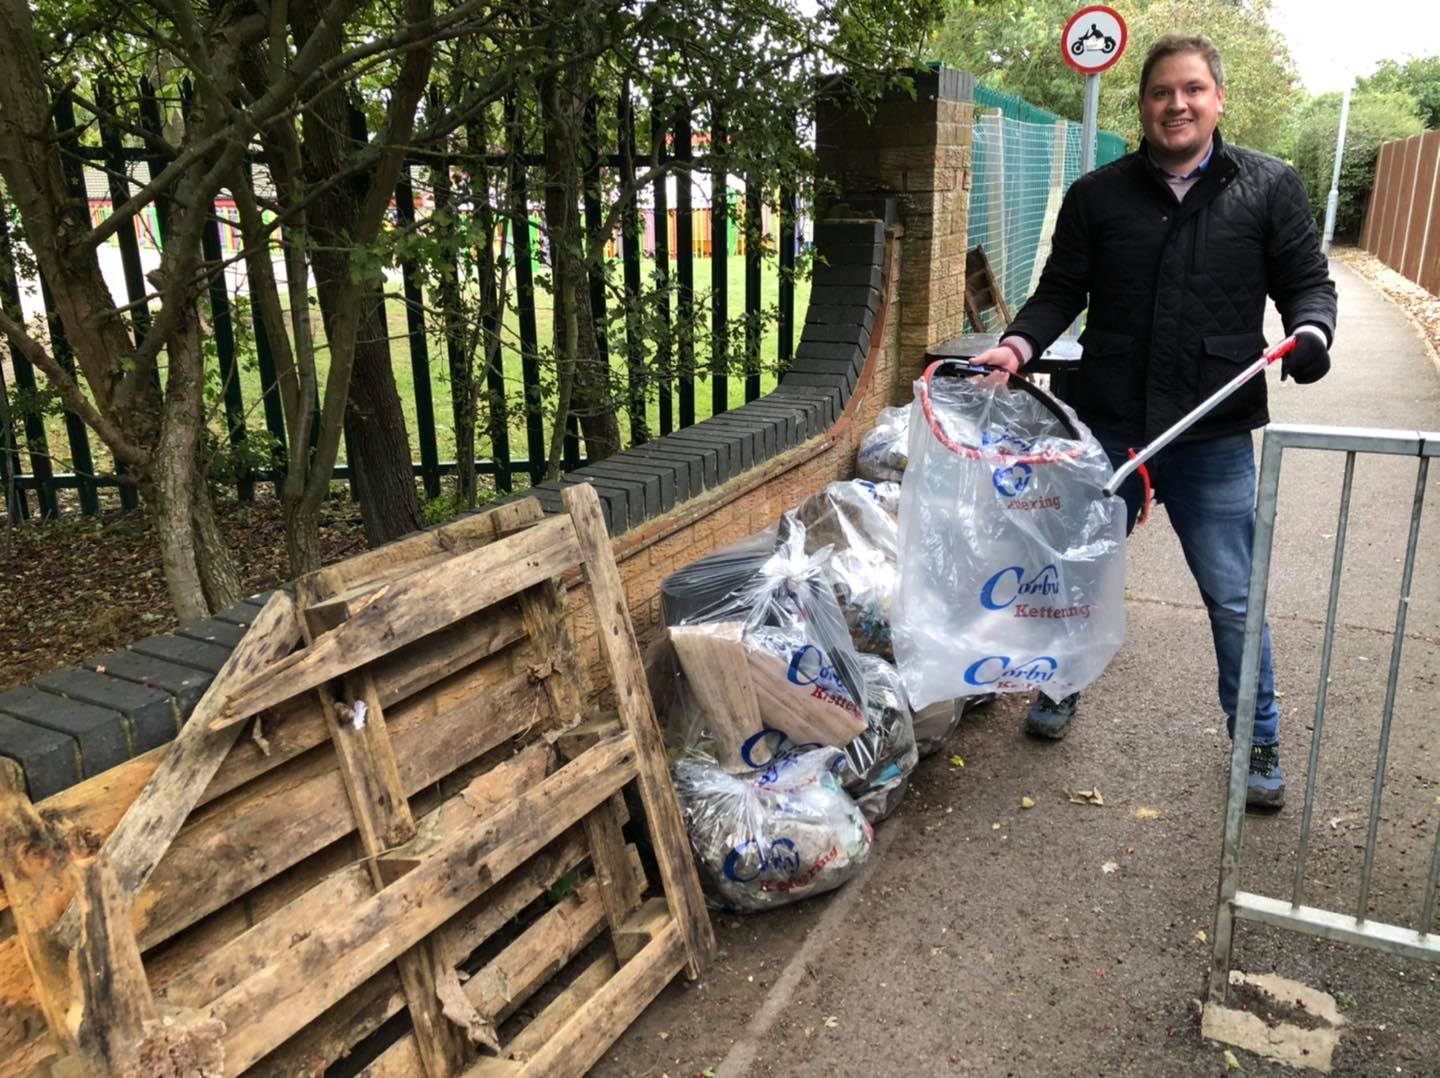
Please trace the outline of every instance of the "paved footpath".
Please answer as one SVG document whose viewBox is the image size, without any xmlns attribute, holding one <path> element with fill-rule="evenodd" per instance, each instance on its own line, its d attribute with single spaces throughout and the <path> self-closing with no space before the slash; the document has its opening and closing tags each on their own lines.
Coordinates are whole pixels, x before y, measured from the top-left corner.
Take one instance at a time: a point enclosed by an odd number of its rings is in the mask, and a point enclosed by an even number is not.
<svg viewBox="0 0 1440 1078">
<path fill-rule="evenodd" d="M 901 811 L 881 827 L 864 875 L 833 895 L 764 915 L 716 917 L 722 955 L 698 984 L 672 984 L 598 1066 L 598 1075 L 1184 1075 L 1224 1073 L 1223 1051 L 1198 1035 L 1198 1003 L 1208 970 L 1228 744 L 1214 695 L 1215 672 L 1206 617 L 1162 510 L 1129 544 L 1128 644 L 1086 696 L 1069 738 L 1052 746 L 1022 735 L 1023 700 L 1009 697 L 969 718 L 945 752 L 921 762 Z M 1353 912 L 1416 466 L 1413 460 L 1361 459 L 1356 479 L 1306 892 L 1308 902 Z M 1243 887 L 1288 897 L 1297 840 L 1343 460 L 1333 453 L 1294 454 L 1284 467 L 1270 599 L 1292 806 L 1277 817 L 1247 820 Z M 1433 571 L 1440 507 L 1433 496 L 1408 623 L 1376 865 L 1373 917 L 1415 925 L 1440 810 L 1440 574 Z M 1337 1074 L 1440 1074 L 1440 968 L 1243 924 L 1237 934 L 1236 965 L 1252 972 L 1274 971 L 1337 994 L 1349 1022 L 1337 1055 Z M 1337 263 L 1341 326 L 1330 377 L 1301 388 L 1269 374 L 1275 421 L 1440 431 L 1440 370 L 1407 319 L 1359 276 Z M 1105 806 L 1071 804 L 1063 791 L 1099 786 Z M 1249 1075 L 1295 1074 L 1239 1052 Z"/>
</svg>

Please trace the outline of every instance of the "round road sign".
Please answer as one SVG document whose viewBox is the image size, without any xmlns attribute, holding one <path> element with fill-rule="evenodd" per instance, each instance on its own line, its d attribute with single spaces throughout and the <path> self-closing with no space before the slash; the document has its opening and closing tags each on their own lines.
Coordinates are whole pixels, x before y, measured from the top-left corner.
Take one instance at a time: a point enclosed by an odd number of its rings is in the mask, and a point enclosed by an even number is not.
<svg viewBox="0 0 1440 1078">
<path fill-rule="evenodd" d="M 1128 37 L 1127 26 L 1120 14 L 1108 6 L 1095 5 L 1080 9 L 1068 21 L 1062 34 L 1062 48 L 1065 61 L 1073 68 L 1085 74 L 1099 74 L 1117 63 L 1125 49 Z"/>
</svg>

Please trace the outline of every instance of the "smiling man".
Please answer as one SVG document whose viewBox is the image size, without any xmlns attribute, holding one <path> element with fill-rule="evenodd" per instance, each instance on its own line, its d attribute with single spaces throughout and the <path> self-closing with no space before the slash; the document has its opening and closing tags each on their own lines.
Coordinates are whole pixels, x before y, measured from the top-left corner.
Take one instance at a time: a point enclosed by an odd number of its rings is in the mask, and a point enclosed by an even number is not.
<svg viewBox="0 0 1440 1078">
<path fill-rule="evenodd" d="M 1204 37 L 1169 35 L 1154 42 L 1143 65 L 1138 105 L 1145 138 L 1137 151 L 1082 177 L 1066 193 L 1039 286 L 994 348 L 977 357 L 977 362 L 1016 371 L 1042 351 L 1088 306 L 1080 369 L 1067 398 L 1118 465 L 1214 392 L 1264 349 L 1263 320 L 1268 295 L 1298 344 L 1283 360 L 1282 376 L 1307 384 L 1327 374 L 1336 314 L 1336 296 L 1301 180 L 1294 170 L 1272 157 L 1225 144 L 1218 127 L 1225 101 L 1223 60 Z M 1153 459 L 1148 466 L 1156 500 L 1164 503 L 1209 615 L 1218 669 L 1219 701 L 1232 729 L 1236 709 L 1254 524 L 1255 464 L 1251 431 L 1268 422 L 1265 378 L 1255 378 Z M 1269 632 L 1266 628 L 1247 799 L 1253 807 L 1279 809 L 1284 800 Z M 1076 709 L 1076 696 L 1055 704 L 1041 694 L 1031 708 L 1025 729 L 1037 737 L 1065 736 Z M 1132 529 L 1145 496 L 1140 477 L 1134 475 L 1121 489 Z"/>
</svg>

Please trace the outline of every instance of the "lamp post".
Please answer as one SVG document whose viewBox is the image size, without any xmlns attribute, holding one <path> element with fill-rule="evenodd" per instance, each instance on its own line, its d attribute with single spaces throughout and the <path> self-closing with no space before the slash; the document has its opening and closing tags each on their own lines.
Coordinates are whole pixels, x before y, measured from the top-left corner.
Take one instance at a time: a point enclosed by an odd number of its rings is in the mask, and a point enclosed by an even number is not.
<svg viewBox="0 0 1440 1078">
<path fill-rule="evenodd" d="M 1338 189 L 1347 128 L 1351 93 L 1351 87 L 1347 85 L 1342 98 L 1342 105 L 1332 177 L 1332 181 L 1327 201 L 1324 225 L 1322 250 L 1325 255 L 1329 256 L 1332 244 L 1338 206 L 1339 193 Z"/>
</svg>

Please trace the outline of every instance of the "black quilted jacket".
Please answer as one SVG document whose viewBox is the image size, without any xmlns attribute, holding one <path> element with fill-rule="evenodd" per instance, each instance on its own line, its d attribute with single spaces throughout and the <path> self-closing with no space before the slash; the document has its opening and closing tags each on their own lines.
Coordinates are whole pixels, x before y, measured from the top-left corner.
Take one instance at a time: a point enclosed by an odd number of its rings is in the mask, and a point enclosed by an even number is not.
<svg viewBox="0 0 1440 1078">
<path fill-rule="evenodd" d="M 1050 256 L 1037 289 L 1006 332 L 1027 338 L 1039 354 L 1089 305 L 1080 371 L 1065 395 L 1082 419 L 1099 430 L 1144 444 L 1166 429 L 1260 354 L 1266 344 L 1262 328 L 1267 293 L 1273 298 L 1288 333 L 1304 322 L 1317 325 L 1333 338 L 1337 298 L 1300 177 L 1290 166 L 1263 154 L 1223 144 L 1217 130 L 1213 157 L 1203 176 L 1180 204 L 1145 156 L 1145 147 L 1080 178 L 1067 192 L 1058 217 Z M 1189 440 L 1251 430 L 1268 422 L 1265 377 L 1254 378 L 1186 434 Z"/>
</svg>

